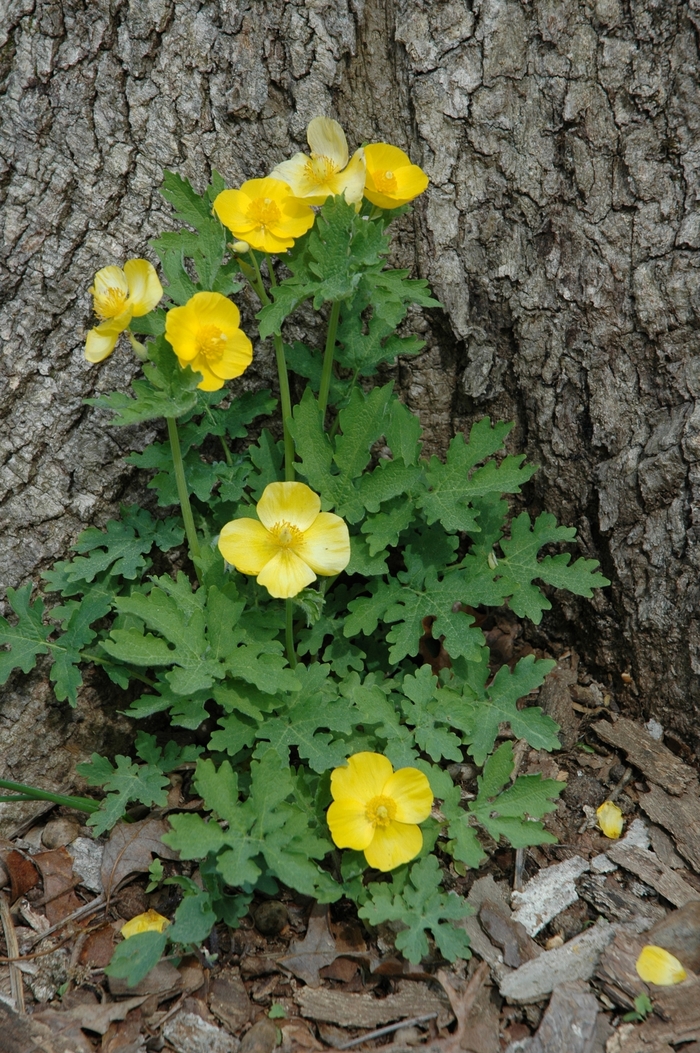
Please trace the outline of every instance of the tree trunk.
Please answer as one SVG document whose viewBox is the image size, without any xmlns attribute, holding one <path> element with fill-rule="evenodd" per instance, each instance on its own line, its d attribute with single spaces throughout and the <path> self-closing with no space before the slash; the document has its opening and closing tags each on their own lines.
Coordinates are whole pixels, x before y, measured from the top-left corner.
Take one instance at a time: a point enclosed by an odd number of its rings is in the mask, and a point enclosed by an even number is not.
<svg viewBox="0 0 700 1053">
<path fill-rule="evenodd" d="M 398 233 L 395 256 L 429 279 L 446 310 L 416 320 L 428 344 L 421 358 L 401 363 L 396 373 L 404 398 L 421 416 L 431 449 L 442 449 L 453 432 L 485 414 L 517 420 L 511 443 L 542 466 L 527 497 L 530 509 L 546 508 L 579 530 L 581 551 L 600 560 L 614 586 L 590 602 L 557 597 L 555 630 L 566 620 L 587 660 L 610 674 L 619 699 L 628 691 L 618 673 L 631 673 L 637 705 L 690 734 L 700 697 L 697 509 L 700 463 L 697 249 L 700 245 L 697 0 L 287 0 L 138 0 L 12 0 L 0 24 L 4 298 L 0 326 L 4 347 L 0 579 L 16 586 L 63 556 L 80 529 L 116 514 L 119 501 L 137 498 L 143 485 L 121 461 L 127 447 L 150 440 L 148 431 L 108 429 L 103 415 L 82 405 L 83 398 L 127 384 L 136 366 L 124 347 L 99 367 L 84 362 L 82 344 L 92 316 L 87 288 L 100 266 L 151 253 L 147 241 L 172 222 L 158 192 L 165 166 L 203 186 L 215 167 L 230 186 L 262 174 L 304 144 L 305 125 L 317 113 L 339 117 L 353 148 L 363 141 L 388 140 L 408 150 L 430 175 L 432 185 Z M 261 347 L 245 383 L 257 386 L 272 376 L 270 351 Z M 16 777 L 26 750 L 17 731 L 4 759 Z M 28 688 L 21 676 L 5 694 L 6 723 Z M 64 751 L 56 769 L 68 771 L 75 758 Z"/>
</svg>

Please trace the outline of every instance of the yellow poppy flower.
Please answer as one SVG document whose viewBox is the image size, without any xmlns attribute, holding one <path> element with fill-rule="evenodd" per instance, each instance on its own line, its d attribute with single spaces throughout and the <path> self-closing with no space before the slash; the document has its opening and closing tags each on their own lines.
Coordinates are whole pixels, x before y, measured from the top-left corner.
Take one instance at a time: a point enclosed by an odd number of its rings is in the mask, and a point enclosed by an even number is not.
<svg viewBox="0 0 700 1053">
<path fill-rule="evenodd" d="M 138 934 L 151 931 L 163 932 L 170 923 L 168 919 L 161 915 L 153 909 L 149 909 L 147 912 L 137 915 L 123 925 L 121 932 L 122 937 L 126 939 Z"/>
<path fill-rule="evenodd" d="M 362 199 L 365 182 L 365 165 L 363 149 L 358 149 L 350 160 L 346 137 L 340 124 L 334 120 L 323 117 L 315 117 L 309 124 L 307 130 L 307 140 L 311 149 L 311 156 L 300 153 L 276 166 L 271 175 L 287 183 L 298 198 L 302 198 L 310 205 L 321 205 L 330 196 L 344 194 L 347 202 L 359 206 Z"/>
<path fill-rule="evenodd" d="M 606 837 L 613 839 L 619 838 L 623 828 L 623 815 L 619 807 L 609 801 L 605 801 L 596 811 L 600 828 Z"/>
<path fill-rule="evenodd" d="M 420 852 L 423 842 L 422 832 L 417 824 L 429 817 L 434 796 L 426 776 L 416 768 L 406 767 L 394 772 L 390 761 L 381 754 L 362 752 L 350 757 L 346 767 L 336 768 L 331 775 L 331 792 L 334 800 L 327 813 L 327 820 L 333 840 L 338 847 L 363 851 L 369 865 L 382 871 L 388 871 L 411 860 Z"/>
<path fill-rule="evenodd" d="M 365 146 L 366 178 L 364 194 L 374 205 L 384 209 L 394 209 L 411 201 L 425 190 L 429 182 L 428 177 L 419 166 L 412 164 L 408 156 L 397 147 L 382 142 Z"/>
<path fill-rule="evenodd" d="M 205 391 L 215 391 L 223 387 L 224 381 L 241 375 L 252 362 L 252 343 L 239 326 L 240 314 L 237 306 L 219 292 L 198 292 L 183 306 L 173 308 L 167 312 L 165 324 L 165 335 L 175 352 L 181 367 L 191 366 L 194 372 L 202 373 L 203 379 L 197 387 Z"/>
<path fill-rule="evenodd" d="M 257 581 L 275 598 L 291 598 L 316 579 L 316 575 L 333 576 L 345 569 L 350 559 L 350 544 L 347 526 L 338 515 L 321 511 L 320 498 L 305 484 L 298 482 L 273 482 L 266 487 L 256 508 L 259 519 L 241 518 L 227 523 L 221 531 L 218 546 L 225 560 L 242 573 L 256 576 Z"/>
<path fill-rule="evenodd" d="M 123 270 L 115 266 L 107 266 L 96 273 L 93 286 L 89 290 L 93 297 L 95 314 L 102 320 L 101 324 L 90 331 L 86 340 L 85 355 L 87 360 L 94 363 L 102 361 L 112 353 L 119 335 L 128 328 L 132 318 L 145 315 L 157 305 L 163 294 L 163 289 L 153 265 L 144 259 L 133 259 L 126 262 Z"/>
<path fill-rule="evenodd" d="M 660 986 L 670 986 L 681 982 L 686 978 L 687 974 L 680 961 L 666 949 L 653 945 L 645 945 L 636 962 L 636 970 L 641 979 L 645 982 Z"/>
<path fill-rule="evenodd" d="M 268 177 L 246 181 L 239 189 L 222 191 L 215 199 L 213 207 L 216 214 L 221 221 L 232 233 L 239 243 L 246 243 L 261 252 L 280 253 L 292 247 L 295 239 L 302 236 L 313 225 L 315 216 L 308 204 L 295 197 L 287 183 L 278 178 Z M 242 251 L 234 246 L 235 251 Z"/>
</svg>

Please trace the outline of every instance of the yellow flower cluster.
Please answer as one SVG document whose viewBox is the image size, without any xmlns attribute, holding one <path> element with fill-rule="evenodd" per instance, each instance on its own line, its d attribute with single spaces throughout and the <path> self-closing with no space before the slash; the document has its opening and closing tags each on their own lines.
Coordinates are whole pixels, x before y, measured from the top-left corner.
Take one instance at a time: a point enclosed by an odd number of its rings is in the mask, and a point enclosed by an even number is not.
<svg viewBox="0 0 700 1053">
<path fill-rule="evenodd" d="M 223 190 L 214 201 L 214 211 L 236 240 L 235 251 L 246 251 L 248 246 L 266 253 L 278 253 L 287 249 L 312 226 L 315 218 L 310 206 L 321 205 L 329 196 L 344 195 L 347 202 L 359 208 L 364 197 L 379 208 L 394 209 L 411 201 L 425 190 L 429 181 L 427 175 L 398 148 L 385 143 L 371 144 L 358 150 L 350 157 L 345 133 L 337 121 L 317 116 L 309 124 L 306 133 L 311 155 L 299 153 L 276 166 L 267 178 L 247 180 L 238 190 Z"/>
<path fill-rule="evenodd" d="M 398 148 L 385 143 L 370 144 L 350 156 L 345 134 L 338 121 L 318 116 L 311 121 L 306 132 L 311 154 L 298 153 L 275 167 L 267 178 L 246 180 L 239 189 L 223 190 L 214 201 L 214 212 L 235 238 L 233 249 L 240 254 L 252 248 L 262 252 L 281 254 L 313 226 L 315 215 L 311 206 L 320 205 L 331 195 L 342 195 L 359 210 L 363 197 L 379 208 L 394 209 L 411 201 L 426 189 L 429 177 Z M 220 293 L 199 291 L 184 305 L 167 311 L 165 334 L 183 368 L 188 365 L 204 377 L 198 387 L 208 392 L 220 389 L 226 380 L 240 376 L 252 361 L 252 343 L 239 327 L 240 315 L 237 307 Z M 144 259 L 127 260 L 123 269 L 111 265 L 98 271 L 90 290 L 100 324 L 89 331 L 85 347 L 85 359 L 96 364 L 111 355 L 120 334 L 126 331 L 135 352 L 143 359 L 147 352 L 129 331 L 130 321 L 155 309 L 164 292 L 153 265 Z"/>
</svg>

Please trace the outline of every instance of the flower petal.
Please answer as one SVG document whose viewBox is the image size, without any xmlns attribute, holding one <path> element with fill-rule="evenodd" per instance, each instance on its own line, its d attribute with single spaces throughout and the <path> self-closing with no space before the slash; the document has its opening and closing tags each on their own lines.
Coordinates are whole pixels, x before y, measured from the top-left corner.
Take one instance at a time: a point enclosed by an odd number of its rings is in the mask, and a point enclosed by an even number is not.
<svg viewBox="0 0 700 1053">
<path fill-rule="evenodd" d="M 318 193 L 318 180 L 314 171 L 311 160 L 308 156 L 302 153 L 297 153 L 289 160 L 282 162 L 273 169 L 271 177 L 285 182 L 291 189 L 294 195 L 300 198 L 309 199 Z M 319 201 L 309 200 L 310 204 L 322 203 L 327 194 L 323 194 Z"/>
<path fill-rule="evenodd" d="M 361 201 L 364 193 L 366 173 L 364 155 L 364 150 L 358 149 L 346 168 L 331 181 L 337 189 L 333 190 L 337 194 L 344 193 L 346 201 L 350 204 L 358 205 Z"/>
<path fill-rule="evenodd" d="M 133 259 L 126 262 L 124 266 L 124 272 L 128 283 L 129 293 L 129 302 L 135 317 L 139 317 L 145 315 L 156 307 L 163 295 L 163 289 L 154 267 L 151 263 L 143 259 Z"/>
<path fill-rule="evenodd" d="M 223 225 L 227 227 L 233 234 L 244 234 L 254 228 L 257 223 L 248 216 L 248 209 L 250 205 L 250 198 L 240 190 L 236 189 L 222 191 L 214 200 L 213 209 Z"/>
<path fill-rule="evenodd" d="M 324 156 L 332 160 L 339 170 L 347 165 L 349 155 L 346 136 L 340 124 L 335 120 L 318 116 L 309 123 L 307 130 L 307 140 L 313 154 Z"/>
<path fill-rule="evenodd" d="M 381 142 L 369 144 L 364 148 L 367 171 L 371 173 L 378 171 L 383 172 L 389 170 L 395 172 L 400 168 L 411 165 L 410 159 L 406 153 L 394 145 Z"/>
<path fill-rule="evenodd" d="M 253 355 L 252 343 L 245 333 L 239 330 L 232 335 L 228 336 L 226 344 L 219 360 L 210 362 L 209 366 L 214 375 L 222 379 L 231 379 L 242 375 L 251 363 Z"/>
<path fill-rule="evenodd" d="M 94 284 L 90 291 L 96 297 L 102 297 L 109 296 L 115 289 L 127 297 L 129 293 L 129 289 L 126 276 L 122 269 L 113 265 L 100 269 L 95 275 Z"/>
<path fill-rule="evenodd" d="M 257 582 L 268 590 L 271 596 L 278 598 L 291 598 L 316 579 L 316 576 L 309 566 L 290 549 L 278 549 L 275 556 L 271 559 L 257 576 Z"/>
<path fill-rule="evenodd" d="M 348 528 L 343 519 L 332 513 L 320 512 L 312 523 L 303 533 L 303 541 L 295 546 L 295 552 L 318 574 L 326 576 L 338 574 L 348 566 L 351 552 Z"/>
<path fill-rule="evenodd" d="M 393 869 L 411 860 L 420 853 L 423 843 L 423 833 L 417 825 L 401 823 L 394 820 L 385 827 L 376 826 L 374 839 L 364 850 L 367 861 L 370 866 L 385 872 Z"/>
<path fill-rule="evenodd" d="M 364 802 L 345 798 L 341 801 L 336 801 L 331 804 L 327 813 L 327 821 L 334 843 L 341 848 L 349 848 L 360 851 L 365 849 L 373 839 L 375 832 L 374 824 L 367 820 Z"/>
<path fill-rule="evenodd" d="M 348 758 L 347 766 L 335 768 L 331 774 L 331 793 L 335 801 L 350 799 L 367 803 L 374 797 L 382 795 L 385 784 L 391 776 L 393 771 L 391 763 L 384 755 L 367 751 L 363 751 Z"/>
<path fill-rule="evenodd" d="M 681 982 L 686 979 L 687 973 L 678 959 L 665 949 L 654 945 L 646 945 L 642 950 L 636 962 L 636 970 L 641 979 L 645 982 L 654 984 L 658 986 L 669 986 Z"/>
<path fill-rule="evenodd" d="M 279 547 L 263 524 L 250 518 L 241 518 L 229 522 L 222 528 L 217 545 L 225 560 L 242 573 L 257 576 L 279 551 Z"/>
<path fill-rule="evenodd" d="M 128 311 L 116 318 L 109 320 L 90 330 L 86 338 L 85 357 L 89 362 L 96 363 L 102 361 L 112 353 L 119 336 L 127 327 L 131 319 L 131 312 Z"/>
<path fill-rule="evenodd" d="M 600 828 L 606 837 L 613 839 L 619 838 L 623 828 L 623 814 L 619 807 L 610 801 L 605 801 L 596 811 Z"/>
<path fill-rule="evenodd" d="M 121 931 L 122 938 L 127 939 L 138 934 L 151 931 L 162 932 L 170 923 L 168 919 L 152 909 L 149 910 L 132 918 L 123 925 Z"/>
<path fill-rule="evenodd" d="M 433 803 L 433 794 L 428 780 L 424 773 L 415 768 L 408 767 L 397 770 L 388 780 L 383 791 L 384 796 L 392 798 L 396 805 L 395 820 L 400 823 L 419 823 L 427 819 L 430 814 Z"/>
<path fill-rule="evenodd" d="M 257 513 L 261 522 L 270 530 L 277 523 L 284 521 L 302 531 L 306 531 L 318 516 L 321 506 L 320 498 L 305 484 L 298 482 L 274 482 L 267 485 L 257 505 Z"/>
</svg>

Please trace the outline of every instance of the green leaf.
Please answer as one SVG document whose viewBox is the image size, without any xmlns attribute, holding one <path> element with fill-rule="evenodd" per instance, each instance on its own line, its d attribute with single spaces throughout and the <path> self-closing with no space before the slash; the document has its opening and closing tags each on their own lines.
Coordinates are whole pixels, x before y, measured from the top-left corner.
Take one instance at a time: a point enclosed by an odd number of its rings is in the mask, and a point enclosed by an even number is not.
<svg viewBox="0 0 700 1053">
<path fill-rule="evenodd" d="M 105 758 L 93 753 L 92 761 L 78 765 L 76 771 L 85 778 L 89 785 L 101 785 L 107 793 L 99 811 L 92 814 L 87 822 L 99 835 L 110 829 L 124 814 L 131 801 L 138 801 L 149 807 L 154 805 L 162 807 L 167 803 L 166 788 L 170 781 L 160 768 L 150 764 L 139 765 L 132 762 L 128 757 L 116 755 L 116 768 Z"/>
<path fill-rule="evenodd" d="M 394 876 L 391 884 L 369 884 L 370 899 L 357 913 L 374 925 L 386 921 L 402 921 L 405 926 L 396 936 L 396 946 L 410 962 L 417 963 L 429 953 L 427 932 L 431 933 L 442 955 L 449 961 L 470 957 L 469 938 L 464 930 L 453 924 L 472 913 L 468 904 L 455 893 L 443 894 L 439 890 L 442 875 L 436 857 L 429 854 L 411 867 L 408 882 L 400 871 Z"/>
<path fill-rule="evenodd" d="M 139 379 L 132 381 L 133 398 L 122 392 L 117 392 L 94 399 L 84 400 L 87 404 L 110 410 L 116 415 L 108 423 L 113 426 L 125 426 L 163 417 L 179 417 L 191 411 L 197 404 L 197 386 L 201 379 L 201 374 L 193 372 L 190 367 L 181 368 L 171 346 L 163 336 L 148 345 L 150 362 L 143 365 L 145 380 Z"/>
<path fill-rule="evenodd" d="M 468 443 L 460 432 L 450 443 L 445 464 L 441 463 L 437 457 L 432 456 L 427 473 L 429 492 L 418 497 L 418 507 L 423 508 L 429 525 L 439 520 L 446 530 L 478 533 L 480 528 L 469 502 L 493 492 L 500 494 L 504 492 L 519 493 L 521 487 L 536 471 L 535 466 L 522 466 L 523 456 L 506 456 L 499 466 L 492 462 L 472 472 L 475 466 L 501 448 L 512 424 L 498 423 L 492 426 L 489 418 L 485 418 L 472 425 Z"/>
<path fill-rule="evenodd" d="M 168 938 L 174 943 L 187 945 L 192 944 L 199 945 L 208 937 L 216 921 L 216 917 L 212 908 L 211 898 L 207 890 L 194 895 L 186 895 L 181 902 L 175 912 L 173 923 L 167 930 Z"/>
<path fill-rule="evenodd" d="M 405 675 L 402 686 L 405 697 L 402 702 L 402 708 L 407 724 L 414 727 L 415 740 L 422 750 L 428 754 L 435 762 L 444 758 L 455 761 L 462 761 L 461 739 L 451 731 L 440 725 L 445 723 L 441 718 L 441 702 L 437 676 L 433 675 L 430 666 L 425 665 L 418 670 L 415 676 Z"/>
<path fill-rule="evenodd" d="M 4 617 L 0 617 L 0 644 L 9 646 L 10 650 L 6 652 L 0 652 L 0 683 L 4 684 L 14 668 L 19 668 L 26 674 L 34 668 L 38 655 L 49 653 L 49 649 L 46 642 L 52 630 L 43 624 L 44 603 L 40 598 L 29 604 L 33 585 L 30 583 L 17 590 L 8 587 L 7 594 L 8 602 L 19 620 L 14 627 Z"/>
<path fill-rule="evenodd" d="M 110 962 L 105 968 L 105 974 L 120 979 L 125 979 L 128 987 L 133 987 L 140 983 L 157 964 L 162 955 L 168 940 L 167 932 L 160 933 L 152 931 L 137 934 L 125 940 L 116 947 Z"/>
<path fill-rule="evenodd" d="M 537 554 L 544 545 L 557 542 L 575 540 L 576 529 L 557 526 L 555 517 L 548 513 L 542 513 L 532 525 L 528 513 L 523 513 L 512 522 L 510 540 L 502 540 L 501 545 L 505 558 L 498 562 L 499 586 L 511 597 L 510 606 L 519 617 L 528 617 L 538 625 L 543 611 L 551 608 L 551 603 L 532 582 L 535 577 L 555 587 L 567 589 L 577 595 L 591 597 L 593 588 L 611 584 L 602 574 L 595 572 L 599 565 L 597 561 L 580 558 L 569 567 L 571 556 L 567 554 L 547 556 L 538 562 Z"/>
<path fill-rule="evenodd" d="M 476 764 L 481 765 L 494 747 L 500 723 L 507 722 L 517 737 L 526 739 L 532 748 L 550 750 L 559 748 L 558 725 L 538 707 L 530 706 L 518 710 L 516 702 L 542 685 L 547 674 L 555 666 L 551 660 L 537 660 L 530 655 L 519 660 L 512 673 L 507 666 L 501 667 L 489 688 L 486 696 L 473 703 L 471 720 L 465 726 L 465 740 L 469 745 L 468 751 L 473 757 Z"/>
<path fill-rule="evenodd" d="M 515 848 L 556 841 L 555 837 L 545 829 L 542 823 L 535 821 L 556 808 L 556 800 L 564 788 L 564 784 L 555 780 L 544 780 L 540 774 L 521 776 L 503 792 L 499 792 L 509 780 L 513 767 L 513 751 L 511 742 L 505 742 L 495 752 L 485 766 L 483 774 L 479 780 L 479 792 L 476 800 L 469 803 L 469 810 L 497 842 L 503 834 Z"/>
</svg>

